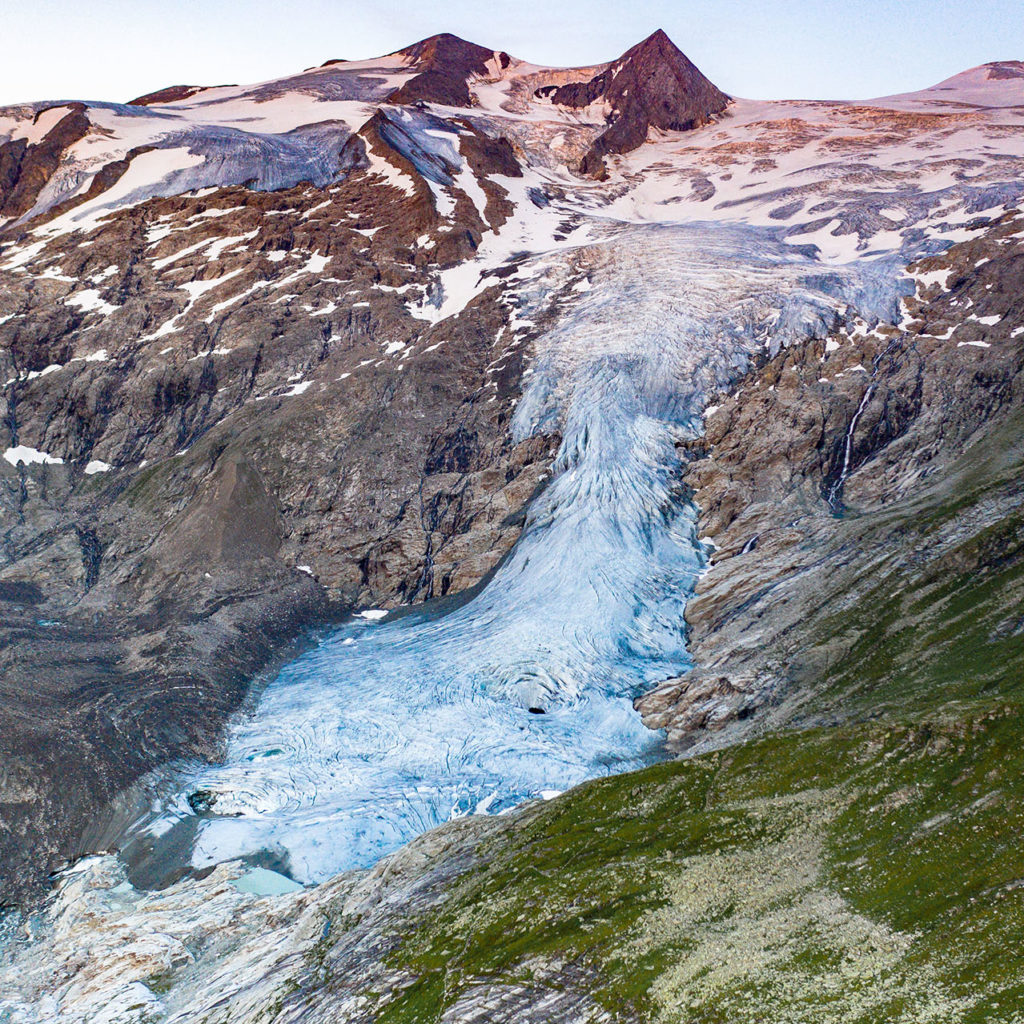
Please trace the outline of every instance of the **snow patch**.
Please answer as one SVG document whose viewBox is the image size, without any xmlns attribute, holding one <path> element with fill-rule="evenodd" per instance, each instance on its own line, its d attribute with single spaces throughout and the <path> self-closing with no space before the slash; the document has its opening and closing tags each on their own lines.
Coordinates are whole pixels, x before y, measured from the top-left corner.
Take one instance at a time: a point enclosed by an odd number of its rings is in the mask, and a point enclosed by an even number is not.
<svg viewBox="0 0 1024 1024">
<path fill-rule="evenodd" d="M 62 458 L 52 456 L 48 453 L 24 445 L 20 445 L 6 449 L 3 458 L 13 466 L 35 464 L 52 464 L 57 465 L 65 463 Z"/>
<path fill-rule="evenodd" d="M 46 376 L 63 368 L 62 364 L 51 364 L 39 371 L 30 371 L 27 375 L 26 379 L 31 380 L 41 377 Z"/>
<path fill-rule="evenodd" d="M 63 304 L 77 307 L 86 312 L 96 312 L 103 316 L 108 316 L 121 307 L 110 304 L 102 299 L 97 289 L 85 289 L 65 299 Z"/>
</svg>

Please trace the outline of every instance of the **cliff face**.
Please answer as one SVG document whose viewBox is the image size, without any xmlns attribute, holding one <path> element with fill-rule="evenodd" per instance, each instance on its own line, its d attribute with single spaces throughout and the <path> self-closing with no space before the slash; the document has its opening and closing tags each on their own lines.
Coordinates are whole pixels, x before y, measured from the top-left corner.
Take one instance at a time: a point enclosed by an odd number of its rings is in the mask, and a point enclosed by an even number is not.
<svg viewBox="0 0 1024 1024">
<path fill-rule="evenodd" d="M 8 272 L 2 285 L 5 460 L 0 463 L 5 558 L 0 574 L 5 766 L 3 847 L 5 899 L 38 885 L 47 868 L 81 853 L 83 825 L 132 780 L 166 758 L 214 755 L 223 718 L 238 703 L 254 673 L 304 627 L 359 605 L 387 606 L 455 593 L 479 581 L 508 550 L 553 449 L 546 438 L 513 445 L 506 430 L 523 365 L 507 328 L 510 312 L 492 289 L 458 319 L 433 324 L 410 316 L 403 300 L 422 291 L 435 257 L 423 248 L 430 238 L 443 259 L 459 254 L 485 225 L 473 205 L 439 235 L 426 184 L 418 194 L 384 184 L 273 193 L 226 189 L 216 196 L 154 200 L 115 214 L 90 233 L 88 247 L 54 245 L 62 269 L 55 278 Z M 53 785 L 74 762 L 73 785 Z"/>
<path fill-rule="evenodd" d="M 906 707 L 1003 692 L 1021 677 L 1020 425 L 1024 347 L 1020 346 L 1022 249 L 1020 216 L 1010 214 L 984 235 L 910 267 L 918 283 L 900 324 L 865 325 L 780 353 L 746 378 L 738 390 L 714 405 L 686 473 L 701 510 L 701 529 L 716 545 L 711 565 L 686 609 L 698 668 L 683 678 L 665 682 L 637 702 L 646 720 L 682 748 L 706 749 L 769 728 L 804 726 L 864 715 L 897 714 Z"/>
<path fill-rule="evenodd" d="M 90 123 L 83 104 L 71 104 L 62 108 L 44 108 L 35 113 L 33 124 L 38 125 L 41 119 L 51 123 L 55 117 L 59 119 L 51 126 L 47 125 L 39 141 L 29 142 L 24 138 L 3 142 L 0 146 L 0 217 L 17 218 L 29 211 L 35 204 L 40 192 L 56 171 L 65 152 L 88 133 Z"/>
</svg>

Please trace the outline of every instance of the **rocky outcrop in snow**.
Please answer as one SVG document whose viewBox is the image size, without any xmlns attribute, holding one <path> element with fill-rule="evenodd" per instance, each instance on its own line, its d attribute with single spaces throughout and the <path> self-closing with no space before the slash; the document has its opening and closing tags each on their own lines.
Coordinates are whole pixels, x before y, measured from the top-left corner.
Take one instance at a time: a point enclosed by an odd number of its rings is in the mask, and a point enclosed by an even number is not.
<svg viewBox="0 0 1024 1024">
<path fill-rule="evenodd" d="M 581 172 L 599 176 L 605 174 L 603 158 L 610 153 L 627 153 L 644 144 L 652 130 L 687 131 L 707 125 L 726 108 L 730 99 L 708 80 L 671 41 L 663 31 L 659 30 L 628 51 L 589 81 L 539 88 L 536 93 L 556 104 L 571 108 L 604 107 L 608 127 L 599 135 L 581 161 Z"/>
</svg>

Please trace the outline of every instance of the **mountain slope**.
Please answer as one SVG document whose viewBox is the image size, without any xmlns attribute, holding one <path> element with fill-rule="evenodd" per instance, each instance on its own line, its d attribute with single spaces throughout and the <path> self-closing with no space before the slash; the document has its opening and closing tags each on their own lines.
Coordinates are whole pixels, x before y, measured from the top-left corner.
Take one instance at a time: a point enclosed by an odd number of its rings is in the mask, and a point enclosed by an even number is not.
<svg viewBox="0 0 1024 1024">
<path fill-rule="evenodd" d="M 1024 674 L 1019 617 L 1020 400 L 1024 390 L 1020 292 L 1022 271 L 1021 217 L 1010 214 L 985 234 L 911 268 L 919 283 L 901 325 L 867 325 L 777 356 L 711 412 L 688 475 L 703 511 L 702 528 L 720 545 L 686 612 L 700 669 L 656 688 L 638 702 L 653 727 L 666 727 L 682 746 L 711 745 L 761 726 L 825 722 L 853 715 L 863 716 L 1001 692 Z"/>
<path fill-rule="evenodd" d="M 498 288 L 518 247 L 548 246 L 580 235 L 570 210 L 542 212 L 549 185 L 524 170 L 528 156 L 489 121 L 426 110 L 426 96 L 470 104 L 469 87 L 488 80 L 514 84 L 517 61 L 442 35 L 375 61 L 339 62 L 253 87 L 172 88 L 138 104 L 36 105 L 2 113 L 9 221 L 0 282 L 5 484 L 4 650 L 6 788 L 3 841 L 7 900 L 83 849 L 82 826 L 151 765 L 176 757 L 215 757 L 218 729 L 253 674 L 307 622 L 337 617 L 352 605 L 385 605 L 453 594 L 478 582 L 509 549 L 558 436 L 510 444 L 505 429 L 520 388 L 527 337 L 552 317 L 546 311 L 517 323 L 518 298 Z M 82 786 L 53 788 L 69 750 L 75 750 Z M 128 705 L 89 740 L 97 707 Z M 262 524 L 258 537 L 224 526 L 240 514 Z M 19 706 L 39 684 L 40 666 L 47 685 L 27 713 Z M 449 284 L 439 268 L 470 271 Z M 480 247 L 488 236 L 498 241 L 489 258 Z"/>
<path fill-rule="evenodd" d="M 444 35 L 371 61 L 337 62 L 258 86 L 174 87 L 131 104 L 42 103 L 0 111 L 0 669 L 0 844 L 4 901 L 36 907 L 54 868 L 118 846 L 166 795 L 169 774 L 222 764 L 233 815 L 188 787 L 172 807 L 184 829 L 142 834 L 167 890 L 145 894 L 138 858 L 92 857 L 62 875 L 30 941 L 5 946 L 3 1008 L 27 1020 L 468 1020 L 801 1019 L 809 1004 L 821 1020 L 988 1020 L 1020 1005 L 1019 771 L 1012 746 L 1020 710 L 1021 203 L 1024 192 L 1024 95 L 1015 61 L 982 66 L 923 92 L 862 103 L 729 100 L 659 32 L 607 65 L 547 69 Z M 533 740 L 568 723 L 601 726 L 596 687 L 642 676 L 642 689 L 609 691 L 636 733 L 630 702 L 686 761 L 595 782 L 509 815 L 485 816 L 483 799 L 430 808 L 441 815 L 479 809 L 378 863 L 307 889 L 260 896 L 266 883 L 295 890 L 287 838 L 211 870 L 174 845 L 180 830 L 287 823 L 299 796 L 261 788 L 265 763 L 311 787 L 303 834 L 316 846 L 349 753 L 330 734 L 341 686 L 280 725 L 289 749 L 231 749 L 233 711 L 259 723 L 261 691 L 316 627 L 434 599 L 424 620 L 473 626 L 440 653 L 452 670 L 433 689 L 461 721 L 497 693 L 511 733 Z M 414 702 L 418 656 L 400 614 L 384 617 L 406 661 L 381 660 L 374 699 Z M 602 771 L 632 762 L 625 729 L 610 733 Z M 417 744 L 380 721 L 364 731 L 401 753 Z M 463 706 L 454 668 L 485 649 Z"/>
</svg>

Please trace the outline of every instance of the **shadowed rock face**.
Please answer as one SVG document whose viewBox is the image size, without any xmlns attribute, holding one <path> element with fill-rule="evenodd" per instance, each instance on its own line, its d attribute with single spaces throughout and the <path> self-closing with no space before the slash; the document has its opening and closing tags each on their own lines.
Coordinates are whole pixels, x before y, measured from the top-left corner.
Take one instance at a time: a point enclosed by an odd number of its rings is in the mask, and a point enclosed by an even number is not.
<svg viewBox="0 0 1024 1024">
<path fill-rule="evenodd" d="M 419 101 L 455 106 L 468 106 L 471 101 L 468 82 L 471 76 L 486 76 L 497 68 L 503 69 L 509 66 L 511 59 L 507 53 L 492 51 L 447 33 L 433 36 L 397 52 L 414 60 L 417 74 L 389 96 L 389 103 L 404 104 Z"/>
<path fill-rule="evenodd" d="M 598 175 L 603 171 L 603 156 L 612 153 L 626 153 L 641 146 L 651 128 L 676 131 L 690 130 L 707 124 L 728 105 L 730 99 L 708 80 L 671 41 L 660 29 L 627 52 L 590 81 L 540 89 L 538 93 L 563 106 L 582 108 L 602 101 L 611 108 L 608 128 L 597 139 L 581 163 L 582 173 Z"/>
</svg>

